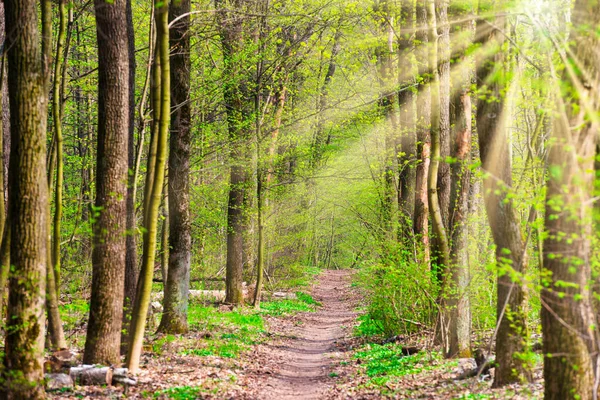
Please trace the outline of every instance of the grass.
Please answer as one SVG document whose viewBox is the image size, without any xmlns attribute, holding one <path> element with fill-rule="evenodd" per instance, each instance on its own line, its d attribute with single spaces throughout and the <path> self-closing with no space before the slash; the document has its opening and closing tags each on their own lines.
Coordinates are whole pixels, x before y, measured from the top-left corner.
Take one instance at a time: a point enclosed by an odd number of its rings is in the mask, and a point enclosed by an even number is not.
<svg viewBox="0 0 600 400">
<path fill-rule="evenodd" d="M 154 398 L 164 397 L 175 400 L 194 400 L 201 397 L 202 390 L 199 387 L 183 386 L 166 389 L 155 393 L 154 394 Z"/>
<path fill-rule="evenodd" d="M 283 300 L 261 303 L 261 308 L 259 312 L 264 315 L 277 316 L 283 316 L 292 315 L 301 312 L 314 312 L 321 304 L 310 295 L 303 292 L 296 292 L 297 299 L 289 300 Z"/>
</svg>

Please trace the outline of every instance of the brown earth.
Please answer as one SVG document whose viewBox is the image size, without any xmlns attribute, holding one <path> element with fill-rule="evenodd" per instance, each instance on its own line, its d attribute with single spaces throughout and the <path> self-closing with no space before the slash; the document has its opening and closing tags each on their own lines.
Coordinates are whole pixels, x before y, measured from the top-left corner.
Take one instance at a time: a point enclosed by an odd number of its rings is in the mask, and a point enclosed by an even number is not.
<svg viewBox="0 0 600 400">
<path fill-rule="evenodd" d="M 351 271 L 343 270 L 329 270 L 323 272 L 312 292 L 313 298 L 322 304 L 317 312 L 300 314 L 292 326 L 282 327 L 286 331 L 283 338 L 260 348 L 259 352 L 268 352 L 270 356 L 266 358 L 266 370 L 273 371 L 272 375 L 264 384 L 259 386 L 258 398 L 267 400 L 276 399 L 316 399 L 323 398 L 325 394 L 335 383 L 330 374 L 338 357 L 342 340 L 350 334 L 356 315 L 356 298 L 350 287 Z"/>
</svg>

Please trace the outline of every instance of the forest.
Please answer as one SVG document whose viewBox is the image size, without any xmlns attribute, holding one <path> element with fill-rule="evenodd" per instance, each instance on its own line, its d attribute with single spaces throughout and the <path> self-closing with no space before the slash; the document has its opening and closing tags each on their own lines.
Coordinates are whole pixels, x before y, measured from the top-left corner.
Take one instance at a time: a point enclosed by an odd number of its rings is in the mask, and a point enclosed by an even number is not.
<svg viewBox="0 0 600 400">
<path fill-rule="evenodd" d="M 600 0 L 75 0 L 0 0 L 0 291 L 0 399 L 383 399 L 599 399 L 600 375 Z"/>
</svg>

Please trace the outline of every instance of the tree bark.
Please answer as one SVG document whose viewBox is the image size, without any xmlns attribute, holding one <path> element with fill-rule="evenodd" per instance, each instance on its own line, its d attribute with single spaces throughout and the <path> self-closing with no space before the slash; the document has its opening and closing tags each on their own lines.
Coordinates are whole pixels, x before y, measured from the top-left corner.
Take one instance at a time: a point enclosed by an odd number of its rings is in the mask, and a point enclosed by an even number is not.
<svg viewBox="0 0 600 400">
<path fill-rule="evenodd" d="M 151 188 L 151 197 L 147 202 L 148 208 L 145 212 L 145 226 L 143 258 L 135 299 L 130 328 L 130 337 L 126 363 L 131 373 L 136 373 L 139 367 L 152 286 L 157 239 L 158 223 L 158 216 L 165 177 L 165 170 L 167 155 L 168 138 L 170 123 L 170 109 L 171 103 L 169 47 L 168 3 L 161 0 L 155 0 L 155 15 L 157 31 L 157 54 L 160 61 L 160 91 L 160 102 L 155 106 L 160 107 L 160 120 L 158 124 L 156 143 L 156 156 L 154 170 L 154 178 Z"/>
<path fill-rule="evenodd" d="M 244 237 L 248 230 L 247 204 L 252 181 L 248 166 L 251 164 L 251 154 L 248 148 L 251 141 L 251 133 L 245 125 L 251 126 L 246 119 L 253 111 L 252 95 L 249 89 L 243 66 L 236 56 L 242 50 L 243 42 L 243 19 L 239 14 L 227 12 L 227 7 L 231 7 L 236 10 L 241 10 L 247 8 L 247 0 L 224 1 L 218 0 L 216 4 L 225 9 L 217 14 L 220 21 L 223 56 L 227 71 L 224 86 L 224 98 L 227 115 L 230 149 L 230 186 L 228 200 L 227 229 L 226 293 L 226 302 L 234 304 L 243 304 L 244 300 L 242 288 L 243 273 Z"/>
<path fill-rule="evenodd" d="M 419 74 L 419 92 L 417 98 L 417 152 L 418 162 L 416 170 L 415 199 L 414 232 L 420 242 L 422 256 L 420 261 L 426 265 L 430 265 L 429 240 L 429 225 L 428 220 L 429 210 L 427 190 L 427 180 L 430 165 L 431 143 L 430 129 L 431 125 L 431 89 L 429 85 L 428 65 L 429 59 L 427 46 L 428 46 L 427 17 L 426 0 L 417 0 L 416 14 L 417 18 L 417 29 L 415 37 L 417 43 L 416 58 Z"/>
<path fill-rule="evenodd" d="M 135 143 L 135 72 L 136 68 L 135 53 L 135 41 L 131 0 L 126 0 L 126 12 L 129 58 L 129 118 L 128 147 L 128 176 L 127 199 L 127 221 L 126 257 L 124 296 L 124 322 L 123 324 L 126 331 L 129 320 L 135 292 L 135 286 L 139 275 L 137 243 L 137 228 L 135 207 L 136 203 L 136 186 L 137 174 L 133 172 L 136 170 Z"/>
<path fill-rule="evenodd" d="M 429 82 L 431 90 L 431 117 L 430 121 L 431 149 L 431 159 L 428 177 L 427 187 L 429 208 L 431 216 L 434 235 L 437 246 L 435 247 L 437 259 L 434 261 L 438 264 L 438 268 L 442 269 L 449 264 L 449 247 L 446 229 L 443 219 L 441 205 L 438 193 L 438 176 L 441 154 L 440 121 L 440 88 L 438 68 L 438 61 L 437 28 L 435 8 L 435 0 L 428 0 L 427 8 L 429 43 L 429 70 L 432 76 Z"/>
<path fill-rule="evenodd" d="M 172 21 L 181 16 L 171 29 L 170 43 L 172 51 L 171 60 L 171 101 L 174 112 L 171 124 L 170 153 L 169 159 L 168 202 L 170 223 L 169 240 L 169 258 L 168 277 L 165 291 L 164 310 L 158 331 L 175 334 L 188 332 L 187 314 L 190 279 L 191 249 L 191 231 L 189 186 L 191 139 L 190 78 L 190 22 L 189 13 L 191 6 L 190 0 L 182 0 L 171 4 L 169 10 L 169 20 Z"/>
<path fill-rule="evenodd" d="M 128 157 L 129 113 L 129 51 L 125 0 L 115 0 L 111 3 L 101 0 L 95 0 L 96 22 L 99 67 L 98 96 L 98 144 L 97 151 L 95 217 L 92 258 L 93 270 L 89 320 L 83 359 L 85 363 L 110 365 L 120 363 L 120 343 L 122 319 L 126 253 L 126 217 Z"/>
<path fill-rule="evenodd" d="M 488 59 L 479 60 L 477 67 L 478 97 L 476 119 L 481 160 L 484 173 L 484 191 L 485 205 L 492 234 L 497 249 L 496 254 L 498 274 L 497 295 L 497 317 L 499 325 L 496 338 L 496 360 L 497 364 L 494 383 L 496 387 L 526 379 L 532 379 L 523 361 L 514 355 L 525 351 L 528 334 L 525 311 L 525 294 L 520 277 L 513 280 L 515 274 L 522 275 L 527 267 L 527 254 L 522 236 L 519 218 L 509 194 L 512 190 L 512 167 L 510 142 L 504 116 L 504 100 L 503 89 L 506 81 L 502 50 L 503 34 L 492 28 L 486 20 L 480 17 L 477 21 L 476 41 L 486 48 L 486 54 L 493 54 Z M 495 26 L 503 26 L 504 18 L 501 14 L 494 22 Z M 482 15 L 488 12 L 480 7 L 479 13 Z"/>
<path fill-rule="evenodd" d="M 471 192 L 471 170 L 470 166 L 472 158 L 471 150 L 472 136 L 472 110 L 471 99 L 472 61 L 463 50 L 455 61 L 454 73 L 456 77 L 455 87 L 457 91 L 453 98 L 454 110 L 452 123 L 453 129 L 451 155 L 454 161 L 451 167 L 451 193 L 449 219 L 449 235 L 451 239 L 449 274 L 445 283 L 446 305 L 444 312 L 449 313 L 448 347 L 446 355 L 450 357 L 458 357 L 462 358 L 471 356 L 471 319 L 469 295 L 470 278 L 468 250 L 468 234 L 469 200 Z M 474 29 L 474 22 L 466 22 L 460 27 L 460 31 L 456 32 L 457 40 L 463 40 L 469 44 L 472 40 Z M 459 48 L 464 45 L 459 43 Z"/>
<path fill-rule="evenodd" d="M 434 234 L 431 239 L 432 257 L 436 265 L 436 274 L 438 282 L 442 282 L 447 271 L 448 265 L 444 263 L 444 259 L 448 260 L 444 248 L 449 250 L 449 246 L 445 243 L 450 241 L 448 236 L 449 224 L 450 194 L 451 185 L 450 176 L 450 166 L 446 159 L 450 156 L 450 43 L 448 16 L 448 8 L 449 0 L 434 0 L 437 19 L 436 28 L 432 33 L 438 38 L 437 47 L 437 64 L 429 67 L 437 69 L 439 99 L 438 103 L 439 111 L 436 117 L 440 116 L 437 125 L 432 127 L 432 131 L 436 130 L 439 138 L 439 156 L 437 157 L 437 176 L 436 189 L 441 221 L 446 232 L 446 238 L 439 237 L 436 227 L 435 218 L 433 222 Z M 432 163 L 436 164 L 436 160 L 432 156 Z"/>
<path fill-rule="evenodd" d="M 412 240 L 413 234 L 412 222 L 415 214 L 415 193 L 416 173 L 415 164 L 417 156 L 416 151 L 416 110 L 415 103 L 416 95 L 414 89 L 408 87 L 414 84 L 416 72 L 414 57 L 415 46 L 412 37 L 415 24 L 415 0 L 403 0 L 401 11 L 401 25 L 406 32 L 401 34 L 399 42 L 399 76 L 401 85 L 404 86 L 398 95 L 400 110 L 401 145 L 398 162 L 399 170 L 399 191 L 400 229 L 405 239 Z"/>
<path fill-rule="evenodd" d="M 3 395 L 9 399 L 45 399 L 43 380 L 43 354 L 45 317 L 44 312 L 46 283 L 48 208 L 48 188 L 45 174 L 46 152 L 46 125 L 48 100 L 44 76 L 44 66 L 39 44 L 40 36 L 38 30 L 37 5 L 34 1 L 5 0 L 6 36 L 9 82 L 9 94 L 11 113 L 11 155 L 9 171 L 10 187 L 9 214 L 11 229 L 11 264 L 14 269 L 9 278 L 9 296 L 5 343 Z"/>
<path fill-rule="evenodd" d="M 569 60 L 563 55 L 565 69 L 560 83 L 570 102 L 558 98 L 550 147 L 548 165 L 549 176 L 546 195 L 545 238 L 543 242 L 545 277 L 542 288 L 542 319 L 544 365 L 545 399 L 597 399 L 597 393 L 598 343 L 597 321 L 590 291 L 593 226 L 591 193 L 593 193 L 595 144 L 598 136 L 598 120 L 597 111 L 600 106 L 600 97 L 597 90 L 600 84 L 600 44 L 597 35 L 590 33 L 590 27 L 596 28 L 600 23 L 600 2 L 588 0 L 576 0 L 573 15 L 573 28 L 568 46 Z M 572 59 L 577 60 L 577 71 L 571 63 Z"/>
<path fill-rule="evenodd" d="M 61 229 L 64 175 L 62 119 L 62 91 L 66 77 L 62 70 L 67 67 L 63 60 L 66 58 L 65 45 L 67 25 L 67 6 L 68 0 L 60 0 L 59 5 L 59 26 L 54 64 L 54 73 L 52 107 L 52 113 L 54 133 L 54 143 L 56 158 L 56 176 L 54 192 L 55 209 L 53 223 L 49 220 L 49 229 L 52 233 L 48 238 L 49 261 L 47 275 L 47 294 L 48 332 L 53 349 L 61 349 L 67 346 L 58 309 L 58 302 L 60 290 L 61 248 Z M 50 169 L 50 175 L 54 171 Z"/>
</svg>

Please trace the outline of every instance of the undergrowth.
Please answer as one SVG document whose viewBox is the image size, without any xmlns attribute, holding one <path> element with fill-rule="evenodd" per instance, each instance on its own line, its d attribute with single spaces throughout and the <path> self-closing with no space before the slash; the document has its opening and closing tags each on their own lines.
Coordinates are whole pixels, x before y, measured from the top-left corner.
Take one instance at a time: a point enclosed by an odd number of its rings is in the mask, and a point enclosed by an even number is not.
<svg viewBox="0 0 600 400">
<path fill-rule="evenodd" d="M 362 371 L 369 377 L 368 385 L 379 386 L 385 385 L 392 378 L 416 374 L 437 368 L 435 361 L 441 360 L 441 355 L 436 352 L 431 353 L 423 352 L 406 356 L 402 352 L 402 348 L 401 344 L 392 343 L 384 345 L 370 344 L 366 345 L 355 353 L 353 358 L 360 362 Z"/>
</svg>

